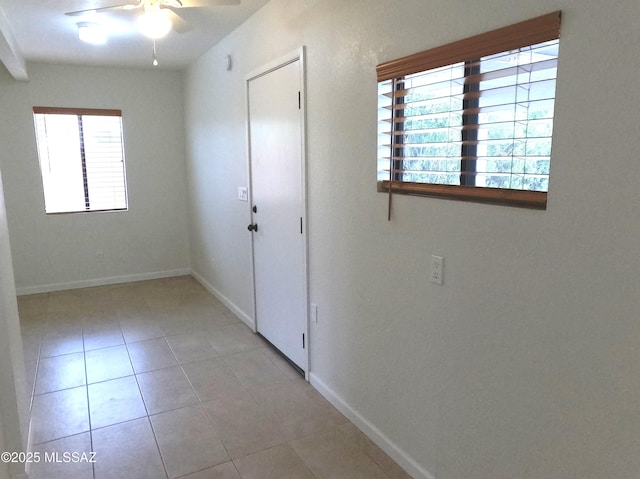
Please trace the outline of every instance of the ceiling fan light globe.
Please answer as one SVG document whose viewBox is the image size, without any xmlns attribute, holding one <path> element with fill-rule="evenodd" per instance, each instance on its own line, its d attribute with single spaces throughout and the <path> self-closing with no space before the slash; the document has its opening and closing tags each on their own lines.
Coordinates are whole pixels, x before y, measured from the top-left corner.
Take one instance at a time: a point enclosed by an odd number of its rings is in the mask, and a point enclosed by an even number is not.
<svg viewBox="0 0 640 479">
<path fill-rule="evenodd" d="M 86 43 L 97 45 L 104 45 L 107 41 L 107 35 L 104 27 L 98 24 L 86 22 L 78 23 L 78 36 L 80 40 Z"/>
<path fill-rule="evenodd" d="M 138 27 L 141 33 L 149 38 L 156 39 L 162 38 L 168 34 L 172 26 L 170 20 L 162 11 L 158 10 L 156 11 L 147 11 L 138 17 L 137 21 Z"/>
</svg>

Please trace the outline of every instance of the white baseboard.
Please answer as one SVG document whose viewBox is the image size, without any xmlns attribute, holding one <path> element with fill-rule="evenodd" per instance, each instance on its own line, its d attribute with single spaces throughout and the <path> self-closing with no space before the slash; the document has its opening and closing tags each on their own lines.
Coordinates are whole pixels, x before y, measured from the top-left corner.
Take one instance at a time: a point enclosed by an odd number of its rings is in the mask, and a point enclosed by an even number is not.
<svg viewBox="0 0 640 479">
<path fill-rule="evenodd" d="M 240 308 L 209 283 L 205 278 L 196 271 L 192 270 L 191 274 L 198 282 L 221 302 L 239 318 L 244 323 L 253 331 L 255 332 L 255 321 Z"/>
<path fill-rule="evenodd" d="M 188 275 L 192 272 L 190 268 L 184 268 L 182 269 L 127 275 L 92 279 L 61 283 L 56 283 L 27 287 L 17 288 L 17 296 L 67 290 L 108 285 L 148 280 Z"/>
<path fill-rule="evenodd" d="M 404 469 L 409 474 L 415 479 L 435 479 L 433 476 L 388 438 L 375 426 L 350 405 L 346 402 L 334 391 L 325 384 L 318 376 L 311 372 L 309 375 L 309 380 L 312 386 L 317 390 L 335 407 L 354 424 L 370 439 Z"/>
</svg>

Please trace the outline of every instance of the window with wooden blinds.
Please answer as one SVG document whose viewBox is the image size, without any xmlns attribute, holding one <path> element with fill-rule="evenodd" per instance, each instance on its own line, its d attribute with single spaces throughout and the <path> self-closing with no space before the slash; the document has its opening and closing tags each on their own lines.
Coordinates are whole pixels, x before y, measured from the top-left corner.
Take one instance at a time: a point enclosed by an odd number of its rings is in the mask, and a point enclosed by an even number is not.
<svg viewBox="0 0 640 479">
<path fill-rule="evenodd" d="M 502 204 L 532 208 L 545 209 L 549 180 L 560 26 L 560 11 L 382 64 L 377 66 L 378 82 L 378 189 L 382 191 Z"/>
<path fill-rule="evenodd" d="M 45 200 L 45 210 L 46 214 L 123 210 L 127 210 L 127 194 L 121 111 L 65 108 L 33 107 L 37 143 Z"/>
</svg>

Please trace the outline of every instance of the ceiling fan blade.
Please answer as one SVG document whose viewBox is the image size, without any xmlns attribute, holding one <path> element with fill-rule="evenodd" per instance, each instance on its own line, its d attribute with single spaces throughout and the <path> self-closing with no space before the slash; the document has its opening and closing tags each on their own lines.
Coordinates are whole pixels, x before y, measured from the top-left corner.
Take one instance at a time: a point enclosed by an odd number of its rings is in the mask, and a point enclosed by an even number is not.
<svg viewBox="0 0 640 479">
<path fill-rule="evenodd" d="M 194 25 L 200 25 L 204 19 L 212 12 L 211 8 L 199 7 L 191 7 L 174 8 L 165 6 L 162 10 L 170 12 L 170 17 L 177 33 L 185 33 L 194 29 Z"/>
<path fill-rule="evenodd" d="M 171 21 L 173 30 L 178 33 L 185 33 L 193 29 L 192 28 L 191 25 L 181 17 L 177 11 L 171 8 L 165 8 L 169 13 L 169 17 Z"/>
<path fill-rule="evenodd" d="M 90 13 L 95 12 L 99 12 L 117 9 L 135 9 L 140 7 L 144 4 L 144 0 L 140 0 L 136 2 L 132 1 L 127 3 L 109 6 L 96 8 L 87 9 L 69 12 L 66 12 L 65 15 L 70 16 L 79 16 Z"/>
<path fill-rule="evenodd" d="M 183 4 L 181 0 L 160 0 L 158 5 L 162 8 L 170 7 L 175 8 L 179 8 L 183 7 Z"/>
<path fill-rule="evenodd" d="M 241 0 L 183 0 L 184 8 L 188 8 L 201 7 L 205 8 L 212 7 L 220 6 L 237 5 L 241 4 Z"/>
</svg>

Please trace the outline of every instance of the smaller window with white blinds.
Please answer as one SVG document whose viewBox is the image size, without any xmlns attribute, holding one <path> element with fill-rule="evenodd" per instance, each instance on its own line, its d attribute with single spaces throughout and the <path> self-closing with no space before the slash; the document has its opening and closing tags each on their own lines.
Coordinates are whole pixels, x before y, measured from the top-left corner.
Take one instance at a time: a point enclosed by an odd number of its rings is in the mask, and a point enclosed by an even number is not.
<svg viewBox="0 0 640 479">
<path fill-rule="evenodd" d="M 560 27 L 560 11 L 550 14 L 396 60 L 378 65 L 378 183 L 380 191 L 449 198 L 545 209 L 549 184 Z"/>
<path fill-rule="evenodd" d="M 45 210 L 47 214 L 127 210 L 127 194 L 122 119 L 121 110 L 79 109 L 67 108 L 33 107 L 37 146 L 44 192 Z"/>
</svg>

